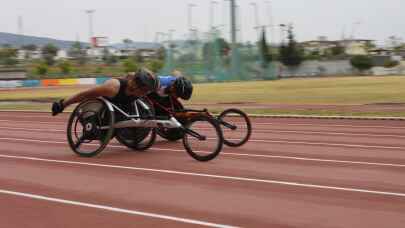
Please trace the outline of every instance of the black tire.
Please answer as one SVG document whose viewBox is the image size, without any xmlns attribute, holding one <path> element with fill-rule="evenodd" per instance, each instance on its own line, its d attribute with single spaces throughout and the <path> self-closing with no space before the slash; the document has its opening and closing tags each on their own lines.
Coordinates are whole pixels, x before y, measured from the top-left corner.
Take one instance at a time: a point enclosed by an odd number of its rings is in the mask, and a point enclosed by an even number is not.
<svg viewBox="0 0 405 228">
<path fill-rule="evenodd" d="M 100 153 L 108 144 L 113 134 L 114 130 L 113 126 L 114 122 L 114 113 L 108 109 L 104 101 L 97 99 L 92 99 L 79 103 L 70 116 L 67 128 L 67 137 L 70 148 L 78 155 L 84 157 L 93 157 Z M 94 144 L 89 144 L 94 141 L 98 141 L 99 145 L 94 148 Z"/>
<path fill-rule="evenodd" d="M 246 113 L 238 109 L 227 109 L 222 112 L 217 118 L 222 129 L 223 133 L 224 140 L 224 144 L 231 147 L 238 147 L 246 143 L 249 139 L 251 135 L 252 131 L 251 121 L 250 120 Z M 231 138 L 228 133 L 228 132 L 241 134 L 240 138 Z M 232 125 L 237 128 L 232 129 L 224 123 L 224 121 L 228 124 Z M 227 118 L 228 117 L 232 117 L 232 122 Z"/>
<path fill-rule="evenodd" d="M 156 130 L 152 128 L 144 128 L 138 127 L 136 128 L 121 128 L 115 129 L 115 136 L 118 142 L 133 150 L 138 151 L 142 151 L 146 150 L 151 147 L 154 143 L 156 139 Z M 154 110 L 152 106 L 147 101 L 142 99 L 143 102 L 149 106 L 149 110 L 142 107 L 142 105 L 138 105 L 138 109 L 141 116 L 154 116 Z"/>
<path fill-rule="evenodd" d="M 218 156 L 222 149 L 223 145 L 223 138 L 221 129 L 216 120 L 206 116 L 198 116 L 191 119 L 187 124 L 185 128 L 192 130 L 205 137 L 207 137 L 205 140 L 200 140 L 193 136 L 188 133 L 184 134 L 183 140 L 183 144 L 188 154 L 198 161 L 203 161 L 201 162 L 209 161 L 213 159 Z M 202 151 L 204 152 L 199 151 L 199 148 L 195 148 L 191 145 L 193 141 L 197 142 L 202 141 L 204 146 L 208 146 L 208 141 L 208 136 L 213 138 L 211 139 L 217 141 L 213 143 L 213 148 L 209 149 L 209 151 Z M 210 136 L 199 128 L 195 128 L 192 126 L 199 122 L 204 124 L 208 124 L 208 128 L 206 125 L 203 130 L 213 130 L 215 136 Z"/>
<path fill-rule="evenodd" d="M 179 140 L 183 138 L 184 136 L 184 132 L 180 129 L 175 129 L 163 128 L 159 128 L 157 129 L 156 130 L 157 134 L 161 137 L 170 141 L 174 142 Z"/>
<path fill-rule="evenodd" d="M 121 129 L 116 129 L 116 138 L 118 142 L 133 150 L 138 151 L 144 151 L 150 148 L 154 143 L 156 139 L 156 133 L 155 129 L 149 129 L 143 130 L 146 128 L 123 128 Z"/>
</svg>

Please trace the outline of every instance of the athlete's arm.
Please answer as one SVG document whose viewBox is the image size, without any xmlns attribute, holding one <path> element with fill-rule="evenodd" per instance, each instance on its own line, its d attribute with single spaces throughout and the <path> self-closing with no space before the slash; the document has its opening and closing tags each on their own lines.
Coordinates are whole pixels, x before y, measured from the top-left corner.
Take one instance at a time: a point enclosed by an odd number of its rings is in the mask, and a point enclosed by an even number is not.
<svg viewBox="0 0 405 228">
<path fill-rule="evenodd" d="M 99 97 L 103 96 L 108 97 L 113 97 L 118 93 L 120 86 L 120 82 L 116 79 L 110 79 L 103 84 L 87 90 L 78 93 L 68 98 L 63 101 L 63 106 L 64 108 L 72 104 L 80 102 L 85 100 Z"/>
</svg>

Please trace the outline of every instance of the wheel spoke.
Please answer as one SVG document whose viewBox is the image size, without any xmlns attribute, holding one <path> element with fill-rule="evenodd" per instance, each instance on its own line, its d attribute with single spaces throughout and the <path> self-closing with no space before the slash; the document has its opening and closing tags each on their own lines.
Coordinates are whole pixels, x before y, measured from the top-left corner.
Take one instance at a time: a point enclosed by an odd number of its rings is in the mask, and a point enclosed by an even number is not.
<svg viewBox="0 0 405 228">
<path fill-rule="evenodd" d="M 82 143 L 83 143 L 85 139 L 84 140 L 84 136 L 81 136 L 78 141 L 79 142 L 76 142 L 74 146 L 76 150 Z"/>
</svg>

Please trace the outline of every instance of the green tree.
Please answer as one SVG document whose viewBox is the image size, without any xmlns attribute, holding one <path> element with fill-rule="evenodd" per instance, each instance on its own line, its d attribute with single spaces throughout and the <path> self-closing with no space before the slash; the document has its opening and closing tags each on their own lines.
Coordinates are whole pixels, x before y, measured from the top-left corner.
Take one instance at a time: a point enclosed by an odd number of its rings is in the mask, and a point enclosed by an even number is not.
<svg viewBox="0 0 405 228">
<path fill-rule="evenodd" d="M 139 67 L 138 66 L 136 62 L 131 58 L 129 58 L 123 61 L 123 63 L 124 71 L 127 72 L 133 72 L 137 71 Z"/>
<path fill-rule="evenodd" d="M 267 68 L 268 64 L 272 61 L 272 56 L 271 51 L 267 43 L 266 34 L 265 29 L 263 29 L 261 38 L 259 42 L 259 47 L 261 58 L 262 66 L 263 68 Z"/>
<path fill-rule="evenodd" d="M 163 60 L 165 59 L 166 51 L 164 47 L 163 46 L 161 47 L 157 50 L 156 56 L 159 60 Z"/>
<path fill-rule="evenodd" d="M 73 43 L 71 47 L 68 51 L 68 56 L 72 57 L 75 60 L 80 64 L 78 65 L 82 65 L 86 64 L 87 60 L 87 54 L 86 50 L 82 45 L 80 42 L 77 41 Z"/>
<path fill-rule="evenodd" d="M 284 65 L 289 66 L 296 66 L 300 65 L 303 60 L 303 52 L 295 40 L 293 32 L 293 27 L 290 25 L 288 28 L 288 43 L 287 45 L 283 44 L 282 45 L 280 49 L 280 57 L 279 55 L 280 60 Z"/>
<path fill-rule="evenodd" d="M 63 74 L 69 74 L 71 72 L 72 68 L 72 67 L 69 61 L 61 61 L 58 65 L 58 66 Z"/>
<path fill-rule="evenodd" d="M 357 56 L 353 56 L 350 60 L 351 65 L 355 68 L 359 70 L 360 72 L 371 69 L 373 67 L 373 63 L 372 59 L 368 56 L 362 55 L 355 55 Z"/>
<path fill-rule="evenodd" d="M 18 63 L 17 58 L 16 60 L 18 50 L 13 48 L 4 48 L 0 49 L 0 64 L 3 64 L 8 66 L 12 66 L 17 64 Z"/>
<path fill-rule="evenodd" d="M 391 60 L 393 59 L 389 59 L 384 62 L 384 67 L 389 68 L 391 68 L 399 65 L 399 61 Z"/>
<path fill-rule="evenodd" d="M 164 62 L 161 60 L 153 60 L 148 63 L 148 67 L 151 71 L 155 72 L 159 72 L 163 67 L 164 66 Z"/>
<path fill-rule="evenodd" d="M 330 49 L 331 51 L 332 56 L 339 56 L 344 54 L 345 53 L 345 49 L 344 47 L 340 45 L 337 45 L 335 46 Z"/>
<path fill-rule="evenodd" d="M 54 59 L 57 54 L 57 53 L 59 49 L 55 46 L 52 44 L 48 44 L 43 47 L 42 48 L 42 54 L 44 61 L 45 59 L 46 64 L 50 66 L 54 65 L 55 61 Z"/>
<path fill-rule="evenodd" d="M 47 65 L 43 63 L 37 66 L 36 67 L 35 69 L 37 74 L 41 75 L 45 75 L 48 71 L 48 65 Z"/>
</svg>

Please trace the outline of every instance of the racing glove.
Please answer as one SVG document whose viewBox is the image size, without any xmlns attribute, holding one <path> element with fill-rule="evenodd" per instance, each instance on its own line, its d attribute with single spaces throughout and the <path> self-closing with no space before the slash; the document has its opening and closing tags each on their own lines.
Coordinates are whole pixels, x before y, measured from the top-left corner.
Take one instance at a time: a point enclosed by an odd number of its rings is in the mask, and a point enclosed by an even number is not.
<svg viewBox="0 0 405 228">
<path fill-rule="evenodd" d="M 62 112 L 63 112 L 64 108 L 65 108 L 63 104 L 64 99 L 62 99 L 56 102 L 53 102 L 52 107 L 52 116 L 54 116 Z"/>
</svg>

